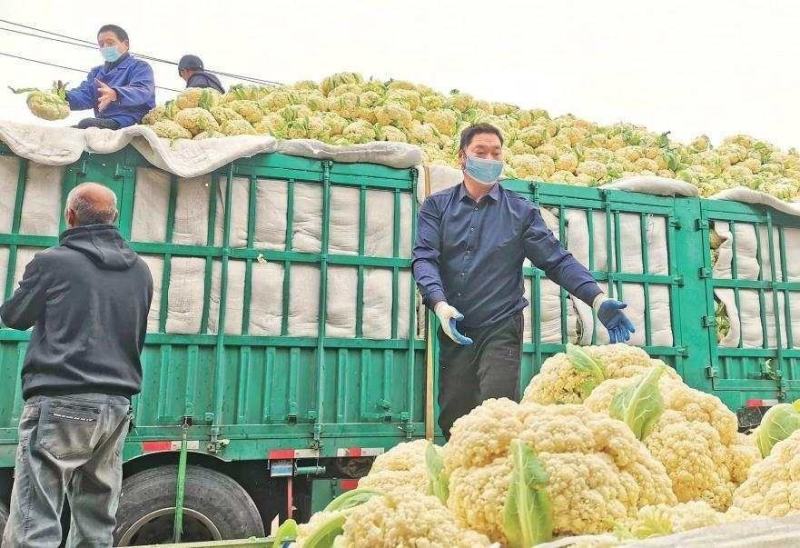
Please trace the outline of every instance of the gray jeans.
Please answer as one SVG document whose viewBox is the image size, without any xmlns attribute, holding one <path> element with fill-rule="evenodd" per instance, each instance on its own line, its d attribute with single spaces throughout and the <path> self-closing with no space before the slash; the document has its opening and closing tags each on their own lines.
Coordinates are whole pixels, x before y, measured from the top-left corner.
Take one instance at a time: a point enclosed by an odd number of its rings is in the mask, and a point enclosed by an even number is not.
<svg viewBox="0 0 800 548">
<path fill-rule="evenodd" d="M 35 396 L 26 401 L 19 425 L 19 443 L 16 455 L 15 481 L 13 486 L 9 517 L 1 548 L 33 547 L 37 548 L 58 547 L 62 541 L 61 515 L 66 495 L 71 509 L 71 522 L 66 547 L 111 547 L 122 480 L 122 461 L 121 452 L 130 422 L 130 402 L 126 397 L 95 394 L 81 394 L 55 397 Z"/>
</svg>

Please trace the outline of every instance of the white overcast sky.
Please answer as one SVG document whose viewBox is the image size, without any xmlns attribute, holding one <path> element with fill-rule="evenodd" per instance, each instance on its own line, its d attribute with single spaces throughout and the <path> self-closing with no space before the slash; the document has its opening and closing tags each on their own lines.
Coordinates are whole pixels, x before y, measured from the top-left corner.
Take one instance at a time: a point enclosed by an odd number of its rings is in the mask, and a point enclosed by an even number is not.
<svg viewBox="0 0 800 548">
<path fill-rule="evenodd" d="M 800 146 L 800 43 L 797 26 L 800 21 L 800 1 L 698 0 L 543 1 L 311 0 L 230 2 L 197 0 L 186 2 L 137 0 L 133 2 L 3 0 L 0 6 L 1 18 L 92 41 L 100 24 L 115 22 L 130 32 L 132 50 L 175 61 L 184 53 L 198 53 L 210 68 L 289 83 L 301 79 L 319 79 L 332 72 L 351 70 L 382 79 L 393 77 L 427 84 L 445 92 L 455 87 L 483 99 L 512 102 L 528 108 L 547 108 L 553 115 L 568 112 L 598 122 L 630 121 L 657 131 L 670 131 L 682 141 L 706 132 L 716 143 L 726 134 L 747 133 L 785 147 Z M 59 78 L 77 85 L 81 74 L 0 57 L 0 118 L 42 123 L 27 112 L 22 97 L 12 95 L 5 86 L 44 86 Z M 0 51 L 85 69 L 101 63 L 98 52 L 0 32 Z M 154 63 L 157 84 L 175 89 L 184 86 L 174 67 Z M 159 91 L 160 103 L 173 94 Z"/>
</svg>

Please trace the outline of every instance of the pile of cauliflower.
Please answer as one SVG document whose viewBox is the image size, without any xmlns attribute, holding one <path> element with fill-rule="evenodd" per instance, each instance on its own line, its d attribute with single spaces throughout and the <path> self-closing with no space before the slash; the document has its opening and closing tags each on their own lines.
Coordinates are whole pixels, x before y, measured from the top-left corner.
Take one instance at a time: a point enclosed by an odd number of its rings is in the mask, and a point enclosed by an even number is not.
<svg viewBox="0 0 800 548">
<path fill-rule="evenodd" d="M 569 115 L 553 116 L 543 109 L 525 109 L 510 104 L 481 100 L 457 90 L 444 94 L 424 85 L 397 80 L 385 82 L 366 80 L 357 73 L 337 73 L 317 82 L 305 80 L 289 86 L 236 86 L 223 96 L 212 90 L 187 89 L 170 102 L 151 111 L 143 121 L 164 138 L 200 139 L 230 135 L 269 134 L 281 139 L 314 139 L 338 146 L 380 141 L 407 142 L 421 147 L 427 163 L 456 166 L 460 131 L 473 123 L 486 122 L 499 127 L 505 136 L 506 177 L 589 186 L 593 186 L 630 175 L 652 175 L 683 180 L 696 185 L 704 196 L 732 187 L 743 186 L 789 200 L 800 196 L 800 154 L 795 150 L 783 151 L 766 142 L 743 135 L 731 136 L 715 147 L 705 135 L 685 144 L 670 140 L 668 133 L 659 134 L 632 124 L 621 123 L 605 126 Z"/>
<path fill-rule="evenodd" d="M 617 546 L 645 538 L 679 533 L 706 526 L 800 513 L 800 404 L 780 404 L 767 413 L 761 426 L 749 437 L 738 433 L 736 417 L 718 398 L 687 387 L 673 369 L 640 349 L 622 344 L 591 347 L 568 346 L 567 351 L 546 360 L 518 403 L 505 399 L 490 399 L 454 423 L 449 442 L 440 448 L 423 439 L 401 444 L 376 459 L 369 474 L 360 481 L 358 489 L 343 494 L 299 529 L 295 543 L 301 547 L 489 547 L 525 548 L 565 537 L 581 538 L 576 546 Z"/>
</svg>

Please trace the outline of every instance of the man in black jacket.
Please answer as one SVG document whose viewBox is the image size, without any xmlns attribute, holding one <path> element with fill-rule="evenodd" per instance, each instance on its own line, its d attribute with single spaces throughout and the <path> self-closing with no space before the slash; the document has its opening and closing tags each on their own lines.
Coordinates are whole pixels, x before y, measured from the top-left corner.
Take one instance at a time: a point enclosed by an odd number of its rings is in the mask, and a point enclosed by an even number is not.
<svg viewBox="0 0 800 548">
<path fill-rule="evenodd" d="M 140 391 L 142 374 L 140 359 L 153 291 L 152 275 L 143 260 L 129 248 L 114 225 L 117 218 L 116 197 L 107 187 L 94 183 L 83 183 L 69 193 L 65 214 L 69 229 L 60 235 L 60 244 L 37 254 L 27 267 L 17 290 L 0 309 L 0 320 L 7 327 L 22 330 L 33 329 L 22 369 L 22 390 L 25 403 L 19 426 L 19 443 L 9 519 L 2 542 L 3 547 L 58 546 L 62 539 L 60 517 L 66 495 L 69 499 L 72 516 L 67 546 L 111 546 L 122 479 L 121 449 L 130 424 L 130 398 Z"/>
<path fill-rule="evenodd" d="M 184 55 L 180 60 L 178 66 L 179 76 L 186 81 L 186 88 L 212 88 L 222 93 L 226 93 L 219 79 L 213 74 L 206 72 L 202 61 L 198 56 L 192 55 Z"/>
</svg>

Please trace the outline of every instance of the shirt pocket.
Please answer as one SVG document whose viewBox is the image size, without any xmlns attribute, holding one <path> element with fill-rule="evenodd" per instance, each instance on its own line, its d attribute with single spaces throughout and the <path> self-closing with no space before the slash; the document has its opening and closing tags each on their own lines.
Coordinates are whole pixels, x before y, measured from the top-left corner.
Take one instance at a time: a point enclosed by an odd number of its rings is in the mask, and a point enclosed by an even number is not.
<svg viewBox="0 0 800 548">
<path fill-rule="evenodd" d="M 100 414 L 99 407 L 58 400 L 51 400 L 48 405 L 43 406 L 39 421 L 38 443 L 40 447 L 58 459 L 77 458 L 88 458 L 93 454 L 94 450 L 95 435 L 98 429 Z"/>
</svg>

